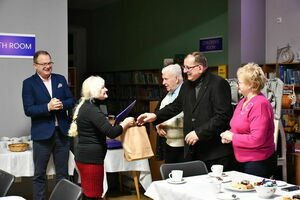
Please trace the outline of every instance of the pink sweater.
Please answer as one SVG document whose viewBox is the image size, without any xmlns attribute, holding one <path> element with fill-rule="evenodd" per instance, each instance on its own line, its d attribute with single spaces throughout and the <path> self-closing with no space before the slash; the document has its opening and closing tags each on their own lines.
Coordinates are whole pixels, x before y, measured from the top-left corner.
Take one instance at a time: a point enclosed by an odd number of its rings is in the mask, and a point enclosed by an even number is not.
<svg viewBox="0 0 300 200">
<path fill-rule="evenodd" d="M 274 116 L 272 106 L 264 95 L 260 93 L 260 94 L 252 98 L 244 108 L 242 111 L 242 106 L 245 100 L 245 98 L 240 101 L 235 110 L 232 118 L 230 122 L 231 129 L 230 131 L 234 133 L 232 140 L 233 147 L 235 156 L 237 161 L 241 162 L 256 161 L 264 160 L 271 156 L 275 152 L 274 135 Z"/>
</svg>

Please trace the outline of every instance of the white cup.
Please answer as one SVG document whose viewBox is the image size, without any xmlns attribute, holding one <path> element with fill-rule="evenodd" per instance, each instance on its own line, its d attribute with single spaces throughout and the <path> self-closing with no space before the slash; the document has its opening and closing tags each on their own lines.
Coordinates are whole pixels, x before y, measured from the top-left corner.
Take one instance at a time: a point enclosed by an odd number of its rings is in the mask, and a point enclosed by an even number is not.
<svg viewBox="0 0 300 200">
<path fill-rule="evenodd" d="M 0 141 L 9 141 L 11 139 L 8 137 L 4 137 L 6 136 L 2 137 L 1 136 Z"/>
<path fill-rule="evenodd" d="M 223 165 L 213 165 L 211 168 L 212 173 L 214 176 L 221 177 L 223 172 Z"/>
<path fill-rule="evenodd" d="M 222 192 L 221 191 L 221 181 L 212 181 L 210 184 L 212 192 L 215 194 Z"/>
<path fill-rule="evenodd" d="M 26 142 L 24 143 L 29 142 L 29 140 L 28 136 L 23 136 L 21 137 L 20 138 L 21 142 Z"/>
<path fill-rule="evenodd" d="M 13 137 L 9 139 L 11 140 L 10 141 L 14 143 L 16 143 L 21 142 L 21 138 Z"/>
<path fill-rule="evenodd" d="M 177 182 L 178 182 L 182 181 L 183 173 L 183 171 L 181 170 L 172 170 L 170 174 L 169 172 L 169 177 L 172 181 Z"/>
<path fill-rule="evenodd" d="M 0 148 L 2 149 L 6 149 L 6 145 L 7 141 L 0 141 Z"/>
</svg>

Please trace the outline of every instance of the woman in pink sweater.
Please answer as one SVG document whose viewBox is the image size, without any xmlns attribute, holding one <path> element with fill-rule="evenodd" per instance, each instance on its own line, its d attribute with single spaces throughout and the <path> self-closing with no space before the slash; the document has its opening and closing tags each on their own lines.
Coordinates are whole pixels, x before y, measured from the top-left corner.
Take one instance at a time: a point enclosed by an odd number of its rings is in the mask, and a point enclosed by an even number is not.
<svg viewBox="0 0 300 200">
<path fill-rule="evenodd" d="M 236 159 L 239 163 L 240 170 L 246 173 L 268 178 L 273 175 L 274 169 L 276 169 L 277 161 L 275 150 L 274 135 L 274 116 L 272 107 L 269 101 L 261 92 L 264 86 L 266 80 L 262 70 L 256 63 L 248 63 L 248 64 L 238 69 L 237 74 L 239 86 L 239 91 L 244 97 L 239 103 L 236 108 L 233 116 L 230 122 L 231 129 L 222 133 L 221 136 L 223 144 L 232 142 Z"/>
</svg>

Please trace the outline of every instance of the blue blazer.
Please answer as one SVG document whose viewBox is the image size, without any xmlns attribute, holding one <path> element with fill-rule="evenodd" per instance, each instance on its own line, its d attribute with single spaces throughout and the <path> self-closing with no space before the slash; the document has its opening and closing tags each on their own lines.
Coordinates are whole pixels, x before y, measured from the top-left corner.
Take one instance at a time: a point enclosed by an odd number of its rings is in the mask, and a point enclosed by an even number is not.
<svg viewBox="0 0 300 200">
<path fill-rule="evenodd" d="M 51 74 L 52 92 L 52 97 L 54 97 L 61 100 L 63 104 L 63 110 L 51 111 L 49 113 L 47 105 L 51 99 L 51 97 L 47 89 L 42 80 L 38 75 L 39 74 L 35 74 L 23 81 L 22 95 L 24 111 L 27 116 L 31 117 L 31 136 L 33 140 L 42 140 L 49 139 L 53 135 L 55 127 L 55 115 L 58 121 L 59 127 L 61 131 L 64 135 L 68 135 L 68 130 L 70 125 L 68 116 L 67 115 L 67 110 L 74 108 L 74 100 L 66 80 L 63 75 L 55 74 Z"/>
</svg>

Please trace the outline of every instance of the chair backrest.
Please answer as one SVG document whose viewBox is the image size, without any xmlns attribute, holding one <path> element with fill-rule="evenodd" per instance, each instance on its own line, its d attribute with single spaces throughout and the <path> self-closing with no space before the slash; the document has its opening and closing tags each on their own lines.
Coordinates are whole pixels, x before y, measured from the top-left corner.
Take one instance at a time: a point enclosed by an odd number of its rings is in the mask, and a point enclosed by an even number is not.
<svg viewBox="0 0 300 200">
<path fill-rule="evenodd" d="M 14 175 L 11 174 L 0 169 L 0 197 L 2 197 L 6 196 L 7 193 L 13 183 L 15 178 Z"/>
<path fill-rule="evenodd" d="M 82 192 L 82 191 L 81 187 L 70 181 L 65 179 L 63 179 L 57 183 L 52 192 L 50 196 L 49 200 L 79 200 L 81 196 Z"/>
<path fill-rule="evenodd" d="M 162 164 L 160 167 L 160 171 L 162 178 L 162 179 L 166 179 L 169 177 L 169 173 L 173 170 L 183 170 L 183 177 L 193 176 L 198 175 L 207 174 L 208 172 L 207 168 L 204 162 L 199 160 L 194 161 L 184 162 L 178 163 L 174 163 Z"/>
</svg>

